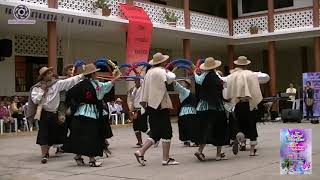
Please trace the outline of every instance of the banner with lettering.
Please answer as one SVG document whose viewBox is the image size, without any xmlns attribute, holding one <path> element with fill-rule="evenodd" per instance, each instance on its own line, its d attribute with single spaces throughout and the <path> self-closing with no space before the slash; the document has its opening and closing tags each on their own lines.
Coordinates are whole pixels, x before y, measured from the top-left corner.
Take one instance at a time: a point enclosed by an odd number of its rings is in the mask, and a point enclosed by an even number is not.
<svg viewBox="0 0 320 180">
<path fill-rule="evenodd" d="M 136 62 L 147 61 L 149 56 L 149 52 L 151 43 L 151 38 L 152 30 L 153 26 L 151 21 L 146 13 L 143 9 L 143 8 L 127 4 L 121 4 L 120 7 L 121 10 L 129 21 L 127 36 L 126 62 L 127 64 L 131 64 Z"/>
<path fill-rule="evenodd" d="M 308 83 L 313 91 L 313 97 L 310 98 L 313 99 L 313 116 L 318 117 L 320 116 L 320 72 L 311 72 L 309 73 L 303 73 L 303 99 L 304 97 L 303 106 L 303 110 L 305 117 L 306 115 L 306 106 L 307 100 L 306 100 L 308 95 L 307 90 L 307 85 Z M 310 96 L 310 93 L 309 94 Z"/>
<path fill-rule="evenodd" d="M 289 129 L 285 128 L 280 130 L 280 174 L 283 175 L 289 174 L 293 175 L 304 174 L 312 174 L 312 129 Z"/>
</svg>

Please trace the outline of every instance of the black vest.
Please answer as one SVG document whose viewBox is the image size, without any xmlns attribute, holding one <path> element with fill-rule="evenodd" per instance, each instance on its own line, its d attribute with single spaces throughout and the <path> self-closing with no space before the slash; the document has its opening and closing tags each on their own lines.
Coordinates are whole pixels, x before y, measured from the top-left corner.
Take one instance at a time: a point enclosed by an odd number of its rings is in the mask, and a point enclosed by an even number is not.
<svg viewBox="0 0 320 180">
<path fill-rule="evenodd" d="M 96 106 L 98 110 L 97 115 L 99 115 L 99 117 L 102 117 L 102 101 L 98 100 L 95 88 L 94 87 L 89 79 L 84 79 L 84 80 L 72 87 L 67 93 L 66 98 L 66 102 L 67 106 L 71 107 L 71 111 L 73 115 L 77 110 L 81 103 L 82 104 L 89 104 L 96 105 Z"/>
<path fill-rule="evenodd" d="M 208 102 L 209 106 L 218 107 L 224 106 L 223 105 L 223 95 L 222 97 L 223 84 L 222 80 L 213 72 L 209 72 L 205 78 L 202 84 L 199 88 L 199 96 L 198 94 L 199 99 L 203 100 Z"/>
</svg>

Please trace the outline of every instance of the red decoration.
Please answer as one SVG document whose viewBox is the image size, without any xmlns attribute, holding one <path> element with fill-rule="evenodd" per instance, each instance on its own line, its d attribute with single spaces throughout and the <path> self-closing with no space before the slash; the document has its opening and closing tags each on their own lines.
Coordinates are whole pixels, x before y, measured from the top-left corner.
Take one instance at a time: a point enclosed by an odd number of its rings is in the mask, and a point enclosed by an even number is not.
<svg viewBox="0 0 320 180">
<path fill-rule="evenodd" d="M 126 63 L 131 64 L 141 61 L 147 61 L 149 56 L 149 52 L 151 43 L 151 35 L 153 26 L 151 21 L 146 13 L 143 9 L 143 8 L 127 4 L 120 4 L 120 8 L 121 10 L 129 21 L 127 36 Z"/>
</svg>

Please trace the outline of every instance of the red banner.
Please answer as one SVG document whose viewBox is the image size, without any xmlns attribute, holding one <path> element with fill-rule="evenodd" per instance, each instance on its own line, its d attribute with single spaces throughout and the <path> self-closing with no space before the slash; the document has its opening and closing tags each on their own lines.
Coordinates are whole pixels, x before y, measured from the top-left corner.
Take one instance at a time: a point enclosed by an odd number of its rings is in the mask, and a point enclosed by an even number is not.
<svg viewBox="0 0 320 180">
<path fill-rule="evenodd" d="M 121 4 L 120 7 L 121 11 L 122 11 L 129 21 L 127 37 L 126 61 L 126 63 L 131 64 L 136 62 L 147 61 L 148 59 L 151 42 L 151 37 L 153 25 L 145 11 L 142 8 L 127 4 Z"/>
</svg>

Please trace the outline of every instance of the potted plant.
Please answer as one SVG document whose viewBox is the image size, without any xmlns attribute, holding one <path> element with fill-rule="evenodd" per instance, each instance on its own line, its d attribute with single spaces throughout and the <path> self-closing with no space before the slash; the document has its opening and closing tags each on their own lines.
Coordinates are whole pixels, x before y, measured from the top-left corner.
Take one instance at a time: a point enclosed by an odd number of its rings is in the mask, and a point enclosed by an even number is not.
<svg viewBox="0 0 320 180">
<path fill-rule="evenodd" d="M 110 0 L 97 0 L 93 2 L 92 3 L 93 7 L 95 10 L 95 12 L 100 12 L 98 11 L 102 12 L 97 14 L 102 14 L 102 16 L 110 16 L 111 12 L 110 6 L 112 5 L 109 4 Z"/>
<path fill-rule="evenodd" d="M 258 34 L 259 30 L 259 27 L 256 25 L 251 25 L 250 29 L 248 30 L 250 30 L 250 34 Z"/>
<path fill-rule="evenodd" d="M 164 17 L 168 25 L 173 26 L 171 27 L 176 27 L 177 21 L 178 21 L 178 17 L 176 16 L 174 12 L 168 12 L 164 7 L 163 9 Z"/>
</svg>

